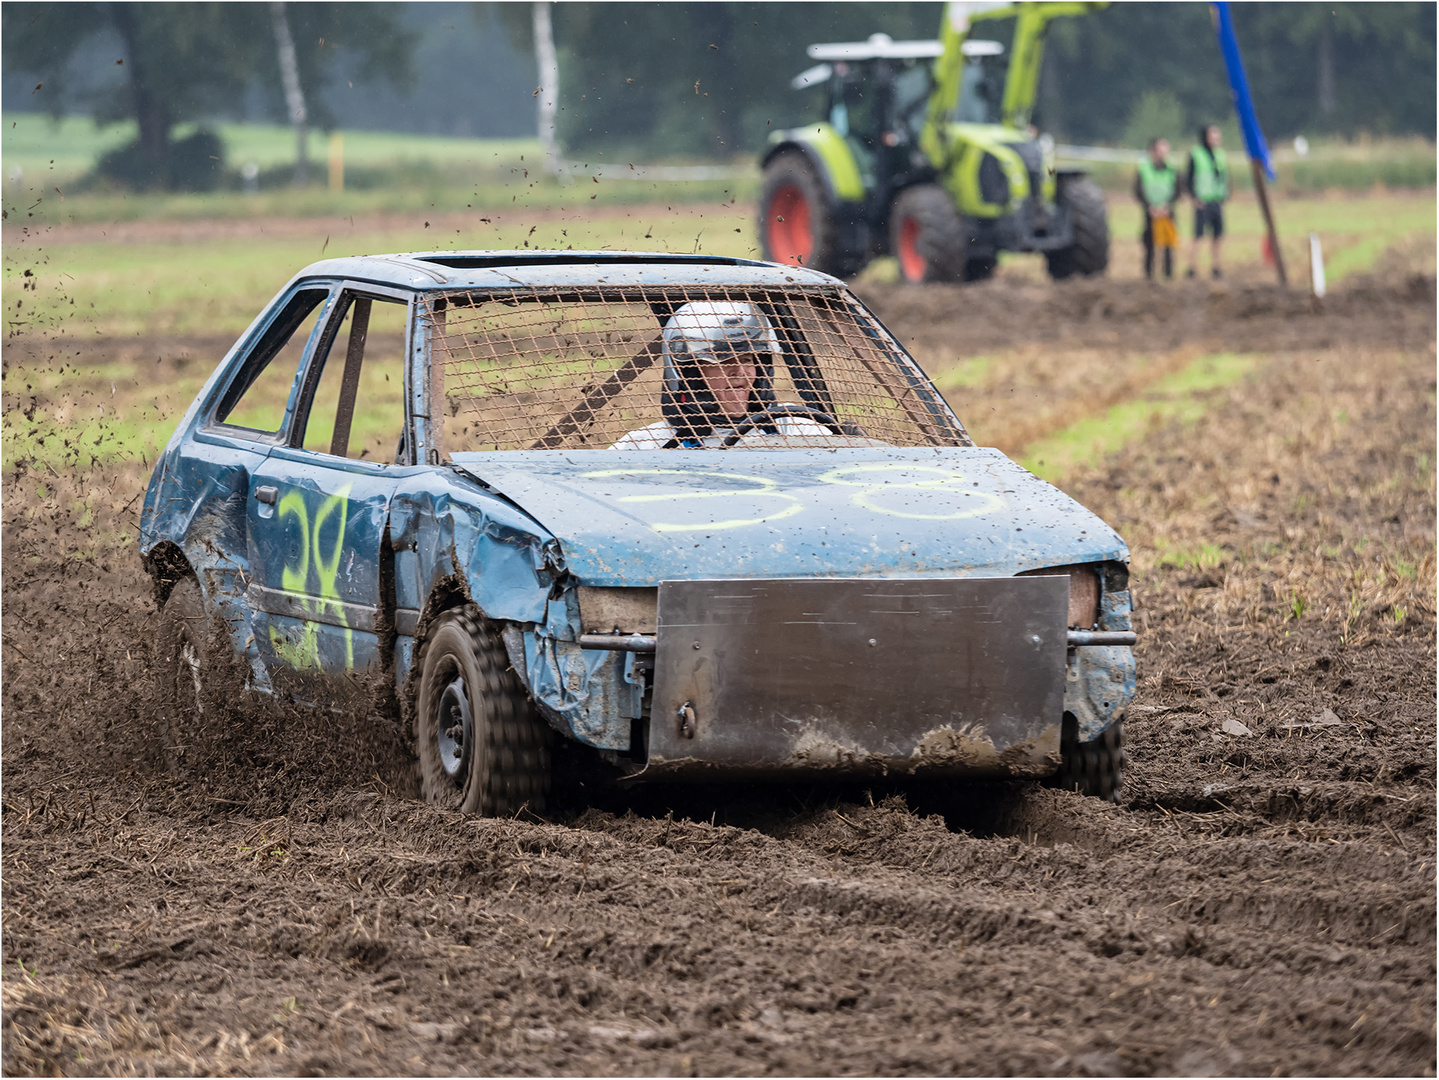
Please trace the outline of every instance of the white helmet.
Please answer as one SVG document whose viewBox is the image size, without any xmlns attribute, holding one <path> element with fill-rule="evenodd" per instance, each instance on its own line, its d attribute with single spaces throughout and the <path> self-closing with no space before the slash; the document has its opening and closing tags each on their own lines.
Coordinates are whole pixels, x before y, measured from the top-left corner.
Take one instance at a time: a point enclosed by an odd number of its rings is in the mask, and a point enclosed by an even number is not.
<svg viewBox="0 0 1439 1080">
<path fill-rule="evenodd" d="M 774 361 L 780 354 L 779 340 L 768 318 L 751 303 L 740 301 L 697 301 L 681 305 L 666 322 L 663 331 L 664 379 L 662 414 L 683 437 L 705 437 L 723 417 L 697 366 L 703 363 L 721 363 L 741 354 L 758 354 L 758 365 L 749 400 L 749 412 L 763 409 L 774 403 L 773 382 Z"/>
</svg>

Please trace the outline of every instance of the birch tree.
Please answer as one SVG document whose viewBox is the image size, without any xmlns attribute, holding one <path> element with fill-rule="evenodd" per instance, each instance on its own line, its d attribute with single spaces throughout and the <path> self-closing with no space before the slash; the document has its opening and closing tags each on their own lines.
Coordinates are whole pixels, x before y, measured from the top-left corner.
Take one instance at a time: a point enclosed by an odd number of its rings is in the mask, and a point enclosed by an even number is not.
<svg viewBox="0 0 1439 1080">
<path fill-rule="evenodd" d="M 273 0 L 270 6 L 273 31 L 276 44 L 278 64 L 287 111 L 296 134 L 296 160 L 294 183 L 297 188 L 308 184 L 308 113 L 300 80 L 298 63 L 284 0 Z"/>
</svg>

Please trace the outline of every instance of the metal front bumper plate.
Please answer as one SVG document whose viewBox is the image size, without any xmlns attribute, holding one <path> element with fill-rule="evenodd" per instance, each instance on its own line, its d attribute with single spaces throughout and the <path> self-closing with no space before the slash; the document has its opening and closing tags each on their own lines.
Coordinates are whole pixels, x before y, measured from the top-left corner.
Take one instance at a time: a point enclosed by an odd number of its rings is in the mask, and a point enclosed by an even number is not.
<svg viewBox="0 0 1439 1080">
<path fill-rule="evenodd" d="M 1058 765 L 1066 656 L 1067 576 L 925 580 L 819 579 L 668 581 L 660 585 L 655 683 L 646 775 L 719 775 L 811 772 L 1046 775 Z"/>
</svg>

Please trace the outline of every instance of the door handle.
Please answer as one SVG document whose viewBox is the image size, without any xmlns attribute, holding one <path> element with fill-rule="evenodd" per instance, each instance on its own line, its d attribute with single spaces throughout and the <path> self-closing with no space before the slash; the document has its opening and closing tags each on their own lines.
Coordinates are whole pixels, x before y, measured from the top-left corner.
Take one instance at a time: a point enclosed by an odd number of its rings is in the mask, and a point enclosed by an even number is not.
<svg viewBox="0 0 1439 1080">
<path fill-rule="evenodd" d="M 274 506 L 278 500 L 278 488 L 275 486 L 266 485 L 255 488 L 254 496 L 257 501 Z"/>
</svg>

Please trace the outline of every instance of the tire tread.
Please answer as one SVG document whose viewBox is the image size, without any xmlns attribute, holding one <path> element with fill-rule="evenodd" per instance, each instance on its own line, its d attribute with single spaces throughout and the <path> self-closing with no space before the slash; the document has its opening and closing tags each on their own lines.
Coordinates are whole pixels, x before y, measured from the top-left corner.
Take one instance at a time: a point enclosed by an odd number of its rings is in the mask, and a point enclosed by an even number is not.
<svg viewBox="0 0 1439 1080">
<path fill-rule="evenodd" d="M 1127 761 L 1122 717 L 1115 720 L 1094 739 L 1083 743 L 1077 742 L 1077 725 L 1066 713 L 1061 746 L 1061 768 L 1052 781 L 1054 786 L 1115 803 L 1122 801 L 1124 767 Z"/>
<path fill-rule="evenodd" d="M 1092 276 L 1102 273 L 1107 269 L 1109 254 L 1109 229 L 1103 191 L 1087 176 L 1063 179 L 1056 199 L 1070 208 L 1074 231 L 1074 241 L 1071 246 L 1046 254 L 1050 276 L 1059 281 L 1074 275 Z"/>
<path fill-rule="evenodd" d="M 415 738 L 422 739 L 418 697 L 435 630 L 452 622 L 469 638 L 481 679 L 480 701 L 471 700 L 470 707 L 476 728 L 484 731 L 486 772 L 479 797 L 471 809 L 484 816 L 511 816 L 525 809 L 538 814 L 545 810 L 551 784 L 550 728 L 541 720 L 512 667 L 498 632 L 473 603 L 441 612 L 417 650 L 414 671 L 421 673 L 409 702 Z M 416 746 L 423 768 L 425 747 Z"/>
</svg>

